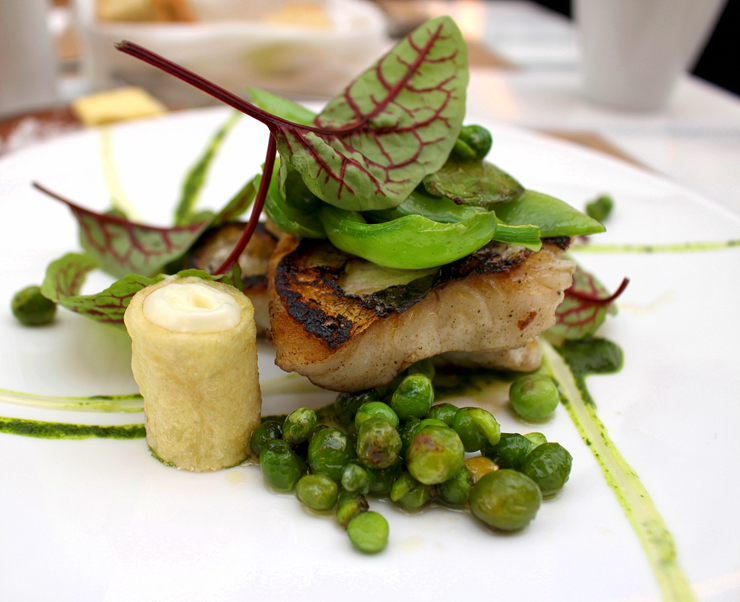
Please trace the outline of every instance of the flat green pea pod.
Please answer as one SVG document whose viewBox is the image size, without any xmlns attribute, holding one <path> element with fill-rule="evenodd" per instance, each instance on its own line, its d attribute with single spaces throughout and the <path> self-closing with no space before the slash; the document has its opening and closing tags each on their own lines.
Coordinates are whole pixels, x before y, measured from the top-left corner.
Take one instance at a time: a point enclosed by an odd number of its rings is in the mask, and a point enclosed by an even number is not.
<svg viewBox="0 0 740 602">
<path fill-rule="evenodd" d="M 373 401 L 363 404 L 358 410 L 355 417 L 355 426 L 358 432 L 364 422 L 373 417 L 379 417 L 385 419 L 392 425 L 394 429 L 398 428 L 400 422 L 399 417 L 393 409 L 386 403 L 379 401 Z"/>
<path fill-rule="evenodd" d="M 497 217 L 509 226 L 524 225 L 533 225 L 539 227 L 542 237 L 581 236 L 604 232 L 605 228 L 601 223 L 575 209 L 563 201 L 542 193 L 526 190 L 519 198 L 497 205 L 495 209 Z"/>
<path fill-rule="evenodd" d="M 288 204 L 279 189 L 278 182 L 278 170 L 274 168 L 272 178 L 265 201 L 264 210 L 266 214 L 279 230 L 288 234 L 303 238 L 312 238 L 325 239 L 326 237 L 321 221 L 317 213 L 305 213 Z M 255 186 L 259 187 L 262 175 L 255 177 Z"/>
<path fill-rule="evenodd" d="M 358 459 L 366 468 L 377 469 L 386 468 L 396 463 L 400 455 L 402 443 L 399 433 L 386 419 L 379 417 L 372 417 L 362 423 L 358 431 L 356 450 Z"/>
<path fill-rule="evenodd" d="M 346 528 L 350 520 L 355 516 L 369 509 L 369 505 L 364 495 L 343 490 L 339 492 L 337 500 L 336 513 L 336 518 L 340 525 Z"/>
<path fill-rule="evenodd" d="M 327 475 L 336 482 L 340 482 L 343 469 L 350 461 L 356 459 L 356 454 L 351 442 L 345 433 L 335 428 L 326 428 L 315 432 L 308 445 L 308 464 L 313 473 L 319 473 Z"/>
<path fill-rule="evenodd" d="M 274 420 L 266 420 L 257 427 L 252 434 L 250 442 L 250 448 L 253 454 L 258 458 L 262 450 L 271 439 L 282 439 L 282 429 L 281 422 Z"/>
<path fill-rule="evenodd" d="M 559 404 L 560 399 L 557 387 L 550 377 L 543 375 L 526 375 L 515 380 L 510 387 L 509 396 L 511 407 L 517 414 L 526 420 L 540 421 L 549 417 L 555 410 Z"/>
<path fill-rule="evenodd" d="M 460 437 L 466 452 L 472 452 L 480 450 L 484 445 L 495 446 L 499 441 L 501 436 L 499 424 L 491 414 L 482 408 L 472 407 L 467 407 L 458 409 L 454 417 L 452 427 Z"/>
<path fill-rule="evenodd" d="M 450 479 L 436 486 L 436 494 L 438 499 L 446 504 L 453 506 L 462 506 L 467 502 L 474 482 L 473 475 L 467 466 L 463 465 Z"/>
<path fill-rule="evenodd" d="M 442 404 L 433 405 L 430 409 L 425 418 L 440 420 L 452 428 L 455 416 L 459 408 L 453 404 L 447 403 L 440 403 Z"/>
<path fill-rule="evenodd" d="M 415 511 L 419 509 L 432 498 L 432 488 L 428 485 L 423 484 L 416 480 L 408 473 L 404 473 L 394 482 L 391 488 L 390 495 L 391 500 L 405 510 L 410 511 Z"/>
<path fill-rule="evenodd" d="M 338 395 L 334 403 L 334 411 L 341 424 L 347 429 L 354 423 L 357 412 L 362 405 L 366 403 L 379 401 L 378 392 L 374 389 L 355 393 L 342 392 Z"/>
<path fill-rule="evenodd" d="M 25 288 L 15 294 L 11 303 L 11 309 L 13 314 L 20 323 L 26 326 L 37 326 L 49 324 L 53 321 L 57 307 L 55 303 L 42 295 L 40 287 L 33 285 Z"/>
<path fill-rule="evenodd" d="M 298 499 L 309 508 L 316 511 L 327 511 L 332 509 L 335 505 L 337 500 L 338 490 L 337 484 L 325 474 L 309 474 L 301 477 L 295 485 L 295 492 Z"/>
<path fill-rule="evenodd" d="M 438 223 L 418 215 L 411 215 L 388 222 L 368 224 L 360 213 L 347 211 L 325 204 L 320 211 L 321 220 L 329 240 L 339 249 L 385 267 L 401 269 L 424 269 L 448 264 L 472 253 L 491 241 L 496 232 L 497 222 L 495 214 L 484 212 L 457 223 L 448 224 Z"/>
<path fill-rule="evenodd" d="M 314 410 L 307 408 L 300 408 L 288 414 L 282 426 L 283 439 L 292 445 L 298 445 L 308 440 L 313 434 L 317 425 L 317 416 Z"/>
<path fill-rule="evenodd" d="M 282 440 L 272 440 L 260 451 L 260 467 L 263 475 L 272 488 L 281 492 L 292 491 L 298 481 L 306 472 L 305 464 L 290 447 L 288 443 Z"/>
<path fill-rule="evenodd" d="M 469 125 L 463 127 L 453 148 L 451 154 L 461 159 L 469 161 L 479 161 L 483 160 L 490 150 L 493 142 L 490 131 L 479 125 Z"/>
<path fill-rule="evenodd" d="M 523 186 L 510 175 L 494 165 L 484 161 L 467 161 L 451 155 L 445 164 L 435 173 L 425 176 L 422 182 L 425 190 L 430 194 L 440 197 L 447 197 L 457 203 L 490 209 L 502 203 L 519 198 L 524 191 Z"/>
<path fill-rule="evenodd" d="M 525 461 L 532 448 L 532 443 L 525 437 L 516 433 L 501 433 L 499 442 L 495 446 L 484 445 L 482 449 L 482 454 L 494 461 L 500 468 L 522 470 Z"/>
<path fill-rule="evenodd" d="M 559 492 L 568 480 L 572 465 L 572 455 L 558 443 L 545 443 L 535 448 L 527 457 L 522 471 L 537 484 L 545 498 L 551 496 Z"/>
<path fill-rule="evenodd" d="M 438 426 L 426 426 L 414 437 L 406 453 L 406 462 L 409 471 L 414 478 L 424 484 L 431 485 L 442 483 L 453 477 L 463 464 L 464 460 L 464 447 L 456 431 L 446 426 L 442 427 Z"/>
<path fill-rule="evenodd" d="M 341 480 L 341 484 L 344 489 L 350 492 L 357 493 L 364 495 L 368 494 L 371 488 L 373 476 L 371 472 L 357 462 L 352 461 L 347 464 L 342 471 Z"/>
<path fill-rule="evenodd" d="M 540 506 L 542 497 L 539 488 L 530 478 L 523 474 L 512 470 L 504 469 L 487 474 L 472 488 L 469 499 L 471 511 L 475 516 L 486 524 L 497 529 L 508 531 L 522 529 L 534 518 Z"/>
<path fill-rule="evenodd" d="M 360 551 L 366 553 L 377 553 L 383 550 L 387 545 L 389 530 L 388 524 L 384 517 L 376 512 L 372 511 L 367 511 L 356 515 L 349 522 L 347 526 L 347 532 L 351 542 Z"/>
<path fill-rule="evenodd" d="M 411 374 L 403 380 L 392 396 L 390 405 L 401 420 L 407 420 L 412 417 L 421 419 L 425 416 L 431 407 L 434 397 L 434 389 L 431 380 L 423 374 Z"/>
</svg>

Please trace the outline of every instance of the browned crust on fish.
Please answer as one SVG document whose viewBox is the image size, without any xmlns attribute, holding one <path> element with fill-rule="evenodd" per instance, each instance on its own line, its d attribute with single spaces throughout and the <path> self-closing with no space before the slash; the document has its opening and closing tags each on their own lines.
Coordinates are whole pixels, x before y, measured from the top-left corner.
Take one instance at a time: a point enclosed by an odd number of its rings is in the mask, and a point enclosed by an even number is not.
<svg viewBox="0 0 740 602">
<path fill-rule="evenodd" d="M 559 257 L 570 239 L 549 239 L 539 253 L 496 243 L 487 246 L 465 258 L 402 286 L 393 286 L 374 293 L 358 295 L 348 294 L 338 283 L 346 265 L 357 258 L 338 250 L 326 242 L 284 236 L 270 262 L 270 329 L 268 336 L 277 349 L 276 363 L 285 370 L 299 372 L 320 386 L 337 390 L 358 390 L 385 384 L 413 362 L 449 351 L 474 352 L 497 352 L 524 347 L 554 322 L 554 311 L 570 283 L 574 265 Z"/>
</svg>

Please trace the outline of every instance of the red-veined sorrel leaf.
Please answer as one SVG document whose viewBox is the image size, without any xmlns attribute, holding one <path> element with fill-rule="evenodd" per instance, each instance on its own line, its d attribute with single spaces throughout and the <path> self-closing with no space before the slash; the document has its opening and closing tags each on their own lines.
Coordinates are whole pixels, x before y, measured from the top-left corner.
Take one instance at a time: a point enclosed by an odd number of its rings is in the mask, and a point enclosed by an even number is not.
<svg viewBox="0 0 740 602">
<path fill-rule="evenodd" d="M 157 282 L 166 277 L 162 275 L 155 278 L 148 278 L 135 274 L 128 275 L 100 293 L 89 295 L 79 295 L 80 289 L 90 271 L 99 267 L 98 261 L 87 255 L 75 253 L 69 253 L 49 265 L 41 289 L 43 295 L 69 310 L 80 314 L 99 322 L 123 326 L 123 316 L 133 295 L 144 287 Z"/>
<path fill-rule="evenodd" d="M 174 225 L 179 227 L 193 223 L 194 211 L 201 190 L 205 182 L 208 171 L 213 160 L 223 141 L 240 117 L 240 113 L 234 113 L 227 121 L 215 134 L 208 144 L 203 154 L 187 173 L 183 182 L 180 200 L 177 205 L 174 214 Z"/>
<path fill-rule="evenodd" d="M 153 278 L 149 278 L 136 274 L 130 274 L 115 282 L 109 287 L 97 294 L 81 295 L 79 293 L 88 273 L 100 266 L 95 259 L 87 255 L 75 253 L 69 253 L 49 265 L 41 288 L 43 295 L 67 309 L 99 322 L 124 327 L 123 317 L 132 297 L 140 290 L 158 282 L 167 277 L 161 274 Z M 178 272 L 177 277 L 195 276 L 207 280 L 219 280 L 242 290 L 238 267 L 234 272 L 230 272 L 226 275 L 214 276 L 200 270 L 192 269 Z"/>
<path fill-rule="evenodd" d="M 457 25 L 448 17 L 440 17 L 422 25 L 353 82 L 320 113 L 314 123 L 321 131 L 282 127 L 274 130 L 280 154 L 301 174 L 308 187 L 321 199 L 340 208 L 359 211 L 389 208 L 399 205 L 421 181 L 425 175 L 436 172 L 445 162 L 459 134 L 464 116 L 468 75 L 467 50 Z"/>
<path fill-rule="evenodd" d="M 604 322 L 608 314 L 615 315 L 617 311 L 614 301 L 624 290 L 629 282 L 625 278 L 617 291 L 611 295 L 595 277 L 578 266 L 574 275 L 572 286 L 565 291 L 565 298 L 556 311 L 556 324 L 547 331 L 558 337 L 569 339 L 582 339 L 593 335 Z"/>
<path fill-rule="evenodd" d="M 280 154 L 300 173 L 311 190 L 325 201 L 343 209 L 362 210 L 390 208 L 399 205 L 427 174 L 435 172 L 444 164 L 461 129 L 464 115 L 468 77 L 467 50 L 458 27 L 451 18 L 445 16 L 429 21 L 413 32 L 330 103 L 311 126 L 295 123 L 269 113 L 178 65 L 131 42 L 121 42 L 117 48 L 179 78 L 267 125 L 279 145 Z"/>
<path fill-rule="evenodd" d="M 184 253 L 193 243 L 207 226 L 207 222 L 172 228 L 161 228 L 137 224 L 118 217 L 98 213 L 85 209 L 35 183 L 35 187 L 67 205 L 78 222 L 81 246 L 89 255 L 98 261 L 101 269 L 115 277 L 119 278 L 131 273 L 146 275 L 155 274 L 158 270 Z"/>
</svg>

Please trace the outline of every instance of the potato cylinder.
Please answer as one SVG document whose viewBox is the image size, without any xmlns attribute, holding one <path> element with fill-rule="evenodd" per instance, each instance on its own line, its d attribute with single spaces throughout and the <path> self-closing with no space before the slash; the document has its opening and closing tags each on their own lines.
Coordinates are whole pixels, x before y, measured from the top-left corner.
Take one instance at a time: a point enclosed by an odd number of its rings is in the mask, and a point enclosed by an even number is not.
<svg viewBox="0 0 740 602">
<path fill-rule="evenodd" d="M 231 286 L 194 277 L 167 279 L 140 291 L 133 297 L 123 319 L 132 340 L 132 371 L 144 399 L 147 441 L 152 450 L 163 460 L 179 468 L 194 471 L 211 471 L 236 465 L 248 458 L 251 433 L 260 424 L 261 404 L 253 307 L 248 298 Z"/>
</svg>

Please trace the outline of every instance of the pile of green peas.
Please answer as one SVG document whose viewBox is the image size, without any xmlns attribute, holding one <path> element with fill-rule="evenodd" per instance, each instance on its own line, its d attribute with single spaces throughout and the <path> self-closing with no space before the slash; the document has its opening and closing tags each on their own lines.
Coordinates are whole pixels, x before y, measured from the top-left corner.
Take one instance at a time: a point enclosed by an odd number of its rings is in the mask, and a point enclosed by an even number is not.
<svg viewBox="0 0 740 602">
<path fill-rule="evenodd" d="M 501 433 L 498 422 L 488 411 L 477 407 L 458 407 L 448 403 L 434 404 L 434 366 L 428 359 L 413 365 L 388 386 L 356 393 L 339 393 L 334 404 L 317 412 L 303 407 L 283 417 L 266 417 L 252 435 L 251 450 L 259 459 L 264 478 L 275 491 L 293 492 L 305 506 L 316 512 L 333 513 L 355 547 L 366 554 L 383 551 L 388 541 L 388 523 L 382 515 L 369 509 L 368 496 L 388 498 L 404 511 L 415 512 L 431 502 L 457 508 L 469 507 L 473 515 L 492 528 L 509 531 L 524 528 L 538 512 L 542 498 L 556 494 L 568 479 L 573 458 L 560 444 L 548 442 L 542 433 Z"/>
</svg>

